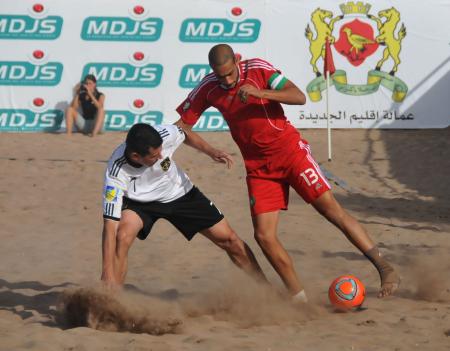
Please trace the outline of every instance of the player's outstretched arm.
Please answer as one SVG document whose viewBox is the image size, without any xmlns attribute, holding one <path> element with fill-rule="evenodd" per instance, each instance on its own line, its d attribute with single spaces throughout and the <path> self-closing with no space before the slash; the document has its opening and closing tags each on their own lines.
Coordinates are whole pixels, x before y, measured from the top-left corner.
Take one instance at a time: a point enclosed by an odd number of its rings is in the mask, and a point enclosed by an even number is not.
<svg viewBox="0 0 450 351">
<path fill-rule="evenodd" d="M 242 102 L 246 103 L 248 96 L 252 96 L 257 98 L 261 98 L 275 101 L 286 104 L 293 105 L 304 105 L 306 102 L 306 97 L 304 93 L 291 81 L 287 80 L 285 84 L 282 88 L 278 90 L 266 89 L 259 89 L 252 85 L 248 84 L 243 85 L 239 90 L 238 94 Z"/>
<path fill-rule="evenodd" d="M 233 158 L 227 153 L 221 150 L 219 150 L 213 147 L 197 133 L 192 130 L 192 126 L 185 123 L 180 119 L 174 124 L 184 130 L 185 136 L 185 143 L 190 146 L 211 157 L 214 161 L 226 164 L 228 168 L 231 168 L 234 163 Z"/>
<path fill-rule="evenodd" d="M 119 222 L 112 220 L 108 219 L 104 219 L 102 238 L 102 271 L 101 280 L 108 286 L 114 286 L 118 284 L 115 274 L 114 263 L 115 258 L 116 242 L 116 236 Z"/>
</svg>

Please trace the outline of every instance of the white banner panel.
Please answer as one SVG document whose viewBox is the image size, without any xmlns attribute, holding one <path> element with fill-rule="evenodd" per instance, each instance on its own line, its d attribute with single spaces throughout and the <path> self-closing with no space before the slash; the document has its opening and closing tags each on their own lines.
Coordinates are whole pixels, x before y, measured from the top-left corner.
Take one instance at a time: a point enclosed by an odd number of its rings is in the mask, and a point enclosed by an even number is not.
<svg viewBox="0 0 450 351">
<path fill-rule="evenodd" d="M 244 58 L 261 57 L 272 63 L 309 96 L 305 106 L 284 106 L 287 117 L 298 128 L 326 128 L 323 73 L 325 39 L 329 37 L 336 72 L 332 75 L 329 97 L 332 128 L 442 128 L 450 125 L 450 20 L 450 1 L 434 0 L 423 2 L 409 0 L 365 2 L 262 0 L 240 1 L 210 0 L 128 1 L 88 0 L 69 1 L 57 0 L 0 1 L 0 131 L 64 131 L 64 111 L 72 99 L 73 87 L 89 72 L 98 78 L 98 89 L 106 95 L 106 130 L 125 130 L 138 121 L 153 123 L 171 123 L 178 119 L 175 108 L 210 69 L 207 63 L 208 50 L 216 43 L 228 43 Z M 197 130 L 227 130 L 226 124 L 217 110 L 209 109 L 196 125 Z"/>
</svg>

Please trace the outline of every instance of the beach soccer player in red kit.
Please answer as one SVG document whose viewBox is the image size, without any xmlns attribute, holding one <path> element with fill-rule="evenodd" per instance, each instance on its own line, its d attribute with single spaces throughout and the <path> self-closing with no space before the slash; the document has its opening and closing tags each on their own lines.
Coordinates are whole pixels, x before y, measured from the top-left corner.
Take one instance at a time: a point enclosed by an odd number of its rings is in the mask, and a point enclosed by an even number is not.
<svg viewBox="0 0 450 351">
<path fill-rule="evenodd" d="M 319 213 L 341 230 L 346 237 L 373 263 L 380 275 L 381 285 L 378 296 L 383 297 L 393 294 L 400 284 L 400 277 L 393 268 L 380 254 L 378 248 L 358 221 L 345 211 L 333 195 L 329 184 L 311 154 L 310 146 L 286 118 L 281 104 L 304 105 L 307 99 L 301 90 L 268 62 L 257 58 L 245 60 L 238 60 L 229 44 L 217 44 L 210 51 L 208 57 L 213 72 L 205 76 L 178 107 L 177 111 L 181 117 L 176 124 L 186 132 L 186 143 L 209 155 L 214 159 L 220 160 L 220 152 L 191 130 L 193 126 L 208 107 L 214 107 L 221 112 L 229 127 L 232 137 L 239 147 L 243 157 L 247 173 L 247 183 L 255 238 L 266 257 L 279 275 L 295 301 L 307 302 L 307 298 L 304 288 L 296 272 L 291 258 L 277 237 L 277 227 L 279 220 L 279 210 L 287 210 L 290 186 L 307 202 L 311 204 Z"/>
</svg>

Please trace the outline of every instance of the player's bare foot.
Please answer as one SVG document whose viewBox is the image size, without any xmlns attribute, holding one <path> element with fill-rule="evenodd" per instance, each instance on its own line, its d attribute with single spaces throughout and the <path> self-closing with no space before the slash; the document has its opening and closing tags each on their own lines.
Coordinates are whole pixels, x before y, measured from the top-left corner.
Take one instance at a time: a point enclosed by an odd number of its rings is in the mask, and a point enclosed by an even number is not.
<svg viewBox="0 0 450 351">
<path fill-rule="evenodd" d="M 381 282 L 381 288 L 378 294 L 378 298 L 383 298 L 391 295 L 398 289 L 401 280 L 399 276 L 394 269 L 381 255 L 376 245 L 374 247 L 363 254 L 371 261 L 378 271 L 380 276 Z"/>
<path fill-rule="evenodd" d="M 378 298 L 383 298 L 394 294 L 394 293 L 398 288 L 400 284 L 401 280 L 399 275 L 398 275 L 393 269 L 388 271 L 380 272 L 381 280 L 381 288 L 378 294 Z"/>
</svg>

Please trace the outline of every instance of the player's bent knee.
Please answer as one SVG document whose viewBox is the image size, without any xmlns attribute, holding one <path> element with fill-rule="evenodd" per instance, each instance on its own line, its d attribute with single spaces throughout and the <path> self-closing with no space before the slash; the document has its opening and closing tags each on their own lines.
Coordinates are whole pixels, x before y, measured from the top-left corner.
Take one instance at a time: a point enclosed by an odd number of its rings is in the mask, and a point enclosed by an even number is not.
<svg viewBox="0 0 450 351">
<path fill-rule="evenodd" d="M 243 248 L 243 243 L 241 239 L 233 232 L 233 235 L 229 238 L 228 243 L 229 241 L 229 246 L 232 251 L 241 251 Z"/>
<path fill-rule="evenodd" d="M 123 248 L 127 248 L 128 249 L 131 245 L 134 239 L 134 237 L 131 233 L 126 230 L 122 230 L 119 228 L 116 239 L 117 239 L 117 244 Z"/>
<path fill-rule="evenodd" d="M 259 230 L 255 231 L 254 236 L 255 239 L 260 246 L 265 247 L 269 246 L 273 244 L 275 240 L 275 237 L 272 235 L 263 231 L 257 231 Z"/>
<path fill-rule="evenodd" d="M 237 235 L 234 231 L 231 231 L 227 237 L 222 241 L 219 244 L 219 246 L 229 253 L 235 253 L 241 251 L 241 241 Z"/>
</svg>

